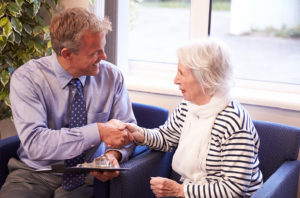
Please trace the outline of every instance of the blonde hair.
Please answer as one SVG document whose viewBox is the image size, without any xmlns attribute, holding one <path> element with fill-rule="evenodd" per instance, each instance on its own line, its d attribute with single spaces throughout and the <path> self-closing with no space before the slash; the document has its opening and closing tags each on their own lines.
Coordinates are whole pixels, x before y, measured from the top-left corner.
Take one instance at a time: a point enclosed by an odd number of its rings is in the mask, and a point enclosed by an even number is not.
<svg viewBox="0 0 300 198">
<path fill-rule="evenodd" d="M 52 18 L 50 26 L 50 30 L 51 40 L 52 46 L 57 55 L 61 55 L 61 50 L 66 47 L 75 53 L 79 50 L 83 33 L 87 32 L 94 33 L 103 33 L 107 34 L 112 29 L 110 20 L 107 18 L 100 19 L 94 14 L 90 12 L 83 8 L 70 8 L 57 14 Z"/>
<path fill-rule="evenodd" d="M 177 51 L 178 59 L 180 64 L 184 67 L 191 69 L 193 74 L 200 84 L 202 88 L 203 93 L 214 95 L 218 91 L 227 92 L 230 88 L 232 83 L 233 77 L 233 66 L 230 57 L 229 50 L 225 44 L 218 40 L 213 38 L 209 38 L 201 40 L 194 40 L 181 47 Z"/>
</svg>

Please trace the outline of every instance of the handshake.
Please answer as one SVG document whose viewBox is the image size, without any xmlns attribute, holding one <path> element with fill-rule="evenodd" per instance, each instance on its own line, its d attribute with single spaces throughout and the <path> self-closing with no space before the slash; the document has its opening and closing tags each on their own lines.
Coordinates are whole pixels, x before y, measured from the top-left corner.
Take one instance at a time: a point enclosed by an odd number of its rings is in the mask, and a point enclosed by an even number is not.
<svg viewBox="0 0 300 198">
<path fill-rule="evenodd" d="M 114 119 L 111 120 L 105 123 L 98 123 L 98 128 L 101 140 L 103 142 L 109 147 L 114 148 L 121 148 L 129 144 L 133 141 L 140 142 L 144 142 L 144 140 L 145 134 L 143 129 L 134 124 L 130 123 L 124 123 L 121 121 Z"/>
</svg>

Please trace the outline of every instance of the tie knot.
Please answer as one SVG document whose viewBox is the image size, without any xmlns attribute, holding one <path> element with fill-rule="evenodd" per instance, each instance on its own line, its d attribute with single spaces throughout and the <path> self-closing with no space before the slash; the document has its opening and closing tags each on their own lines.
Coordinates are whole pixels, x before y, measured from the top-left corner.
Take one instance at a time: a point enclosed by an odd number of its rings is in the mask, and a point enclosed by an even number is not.
<svg viewBox="0 0 300 198">
<path fill-rule="evenodd" d="M 77 90 L 81 91 L 81 83 L 79 79 L 77 78 L 75 78 L 71 80 L 70 83 L 73 87 L 79 89 Z"/>
</svg>

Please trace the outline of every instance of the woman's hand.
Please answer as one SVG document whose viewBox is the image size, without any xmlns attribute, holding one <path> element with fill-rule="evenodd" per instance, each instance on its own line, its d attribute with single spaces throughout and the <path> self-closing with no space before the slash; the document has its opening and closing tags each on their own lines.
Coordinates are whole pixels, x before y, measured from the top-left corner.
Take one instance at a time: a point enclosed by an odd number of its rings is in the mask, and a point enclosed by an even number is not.
<svg viewBox="0 0 300 198">
<path fill-rule="evenodd" d="M 156 197 L 166 197 L 171 196 L 180 197 L 184 197 L 184 190 L 183 185 L 180 184 L 170 179 L 159 177 L 151 177 L 150 184 L 152 186 L 150 186 L 152 190 Z"/>
<path fill-rule="evenodd" d="M 144 130 L 140 127 L 134 124 L 130 123 L 124 123 L 126 124 L 121 126 L 120 125 L 119 130 L 124 130 L 126 128 L 130 133 L 133 137 L 136 142 L 139 143 L 143 143 L 145 138 L 145 134 Z"/>
</svg>

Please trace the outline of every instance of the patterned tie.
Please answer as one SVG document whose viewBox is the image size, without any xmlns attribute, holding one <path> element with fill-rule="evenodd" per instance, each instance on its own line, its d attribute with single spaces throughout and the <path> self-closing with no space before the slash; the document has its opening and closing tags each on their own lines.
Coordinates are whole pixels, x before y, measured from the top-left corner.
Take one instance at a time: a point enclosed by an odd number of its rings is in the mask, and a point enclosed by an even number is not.
<svg viewBox="0 0 300 198">
<path fill-rule="evenodd" d="M 85 102 L 82 90 L 82 88 L 80 80 L 76 78 L 77 79 L 72 79 L 69 84 L 75 89 L 76 89 L 76 92 L 72 101 L 71 106 L 70 117 L 69 126 L 70 128 L 79 127 L 83 126 L 87 124 L 87 115 Z M 65 190 L 70 191 L 84 184 L 84 179 L 85 175 L 82 173 L 64 173 L 63 176 L 62 186 Z M 74 158 L 65 160 L 65 166 L 69 167 L 71 166 L 75 166 L 80 163 L 84 163 L 84 155 L 82 154 Z"/>
</svg>

